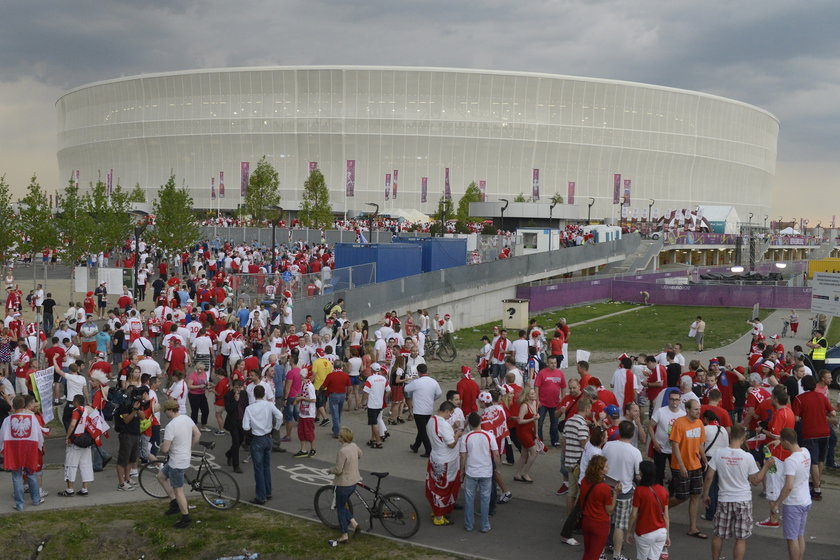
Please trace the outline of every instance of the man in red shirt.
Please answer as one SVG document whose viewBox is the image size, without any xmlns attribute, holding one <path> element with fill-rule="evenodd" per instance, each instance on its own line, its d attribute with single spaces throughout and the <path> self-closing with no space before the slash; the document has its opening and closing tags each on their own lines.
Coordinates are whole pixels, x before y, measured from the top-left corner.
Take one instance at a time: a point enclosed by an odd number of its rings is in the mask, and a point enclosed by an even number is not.
<svg viewBox="0 0 840 560">
<path fill-rule="evenodd" d="M 43 351 L 46 361 L 46 367 L 54 367 L 56 371 L 60 371 L 66 354 L 65 350 L 58 337 L 53 336 L 51 340 L 51 346 Z M 53 394 L 54 398 L 54 404 L 59 404 L 59 400 L 61 395 L 61 376 L 54 372 Z"/>
<path fill-rule="evenodd" d="M 4 455 L 4 469 L 12 472 L 14 507 L 17 511 L 23 511 L 24 503 L 24 479 L 27 480 L 33 505 L 39 505 L 43 502 L 39 488 L 38 479 L 43 464 L 42 455 L 44 444 L 44 435 L 36 416 L 26 409 L 24 396 L 17 394 L 12 401 L 12 408 L 14 412 L 4 420 L 0 429 L 0 450 Z"/>
<path fill-rule="evenodd" d="M 653 415 L 656 397 L 657 397 L 666 385 L 666 367 L 658 364 L 655 356 L 651 355 L 646 357 L 646 366 L 648 370 L 646 373 L 646 378 L 641 381 L 642 385 L 647 388 L 647 395 L 650 405 L 649 417 Z"/>
<path fill-rule="evenodd" d="M 478 411 L 477 401 L 480 390 L 480 387 L 472 377 L 471 370 L 468 366 L 462 366 L 462 379 L 456 384 L 456 389 L 461 399 L 461 408 L 465 417 L 471 413 Z"/>
<path fill-rule="evenodd" d="M 812 499 L 818 501 L 822 500 L 821 489 L 821 476 L 827 456 L 830 427 L 827 419 L 837 415 L 825 394 L 815 391 L 817 383 L 815 375 L 804 376 L 801 382 L 804 390 L 793 401 L 792 409 L 797 419 L 801 421 L 801 436 L 804 441 L 803 447 L 808 450 L 811 458 Z"/>
<path fill-rule="evenodd" d="M 186 373 L 186 367 L 190 362 L 189 354 L 183 346 L 179 337 L 175 336 L 171 338 L 170 344 L 172 345 L 169 351 L 167 366 L 167 373 L 171 376 L 173 372 L 178 371 L 182 373 Z"/>
<path fill-rule="evenodd" d="M 780 434 L 783 428 L 795 429 L 795 419 L 794 414 L 789 405 L 789 396 L 784 386 L 778 385 L 773 390 L 771 400 L 773 407 L 773 413 L 767 428 L 759 428 L 759 432 L 764 434 L 768 441 L 767 445 L 772 456 L 776 461 L 775 469 L 771 468 L 766 479 L 766 498 L 771 503 L 777 500 L 785 483 L 785 475 L 783 463 L 791 453 L 783 448 L 780 444 Z M 771 506 L 770 518 L 756 524 L 761 527 L 776 528 L 780 526 L 779 515 Z"/>
<path fill-rule="evenodd" d="M 548 360 L 548 366 L 540 370 L 537 375 L 534 384 L 537 394 L 539 406 L 538 437 L 543 440 L 543 425 L 546 414 L 550 416 L 550 437 L 552 446 L 560 447 L 557 410 L 564 396 L 567 385 L 563 371 L 557 368 L 557 359 L 552 355 Z"/>
<path fill-rule="evenodd" d="M 726 429 L 728 433 L 732 425 L 732 421 L 730 415 L 720 406 L 721 394 L 718 389 L 712 389 L 708 394 L 709 403 L 701 406 L 701 418 L 707 410 L 711 410 L 718 417 L 720 426 Z"/>
<path fill-rule="evenodd" d="M 333 364 L 334 370 L 327 375 L 322 384 L 321 388 L 326 391 L 332 422 L 333 439 L 338 439 L 339 433 L 341 426 L 341 417 L 346 397 L 346 391 L 352 385 L 349 375 L 342 368 L 344 363 L 337 359 Z"/>
<path fill-rule="evenodd" d="M 748 391 L 745 403 L 745 409 L 743 423 L 750 433 L 755 432 L 758 427 L 759 421 L 763 419 L 759 414 L 759 408 L 762 404 L 770 401 L 771 397 L 770 392 L 762 387 L 762 378 L 760 374 L 753 372 L 749 377 L 750 388 Z"/>
</svg>

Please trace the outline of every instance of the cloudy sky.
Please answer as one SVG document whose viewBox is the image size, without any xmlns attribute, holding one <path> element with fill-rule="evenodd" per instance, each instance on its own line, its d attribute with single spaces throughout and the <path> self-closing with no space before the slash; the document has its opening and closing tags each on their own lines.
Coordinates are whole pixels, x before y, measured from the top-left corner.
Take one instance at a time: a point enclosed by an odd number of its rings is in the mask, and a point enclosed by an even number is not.
<svg viewBox="0 0 840 560">
<path fill-rule="evenodd" d="M 834 213 L 840 214 L 840 158 L 838 153 L 840 118 L 840 3 L 835 0 L 782 1 L 584 0 L 243 0 L 239 2 L 216 0 L 6 0 L 0 7 L 0 168 L 16 194 L 21 193 L 33 172 L 51 189 L 59 184 L 55 148 L 55 100 L 65 91 L 85 83 L 143 73 L 226 66 L 320 64 L 443 66 L 543 72 L 628 80 L 702 91 L 737 99 L 772 111 L 781 122 L 773 217 L 805 216 L 827 224 Z"/>
</svg>

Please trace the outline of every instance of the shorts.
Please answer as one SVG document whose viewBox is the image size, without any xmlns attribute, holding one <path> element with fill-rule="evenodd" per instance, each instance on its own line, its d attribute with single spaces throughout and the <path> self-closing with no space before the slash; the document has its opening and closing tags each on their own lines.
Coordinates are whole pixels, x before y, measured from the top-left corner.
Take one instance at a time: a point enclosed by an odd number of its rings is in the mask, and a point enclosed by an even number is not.
<svg viewBox="0 0 840 560">
<path fill-rule="evenodd" d="M 704 482 L 702 469 L 689 470 L 687 479 L 682 477 L 679 470 L 672 469 L 671 492 L 672 496 L 679 500 L 685 500 L 689 498 L 689 495 L 702 495 L 703 491 Z"/>
<path fill-rule="evenodd" d="M 613 524 L 616 529 L 622 529 L 626 530 L 628 527 L 630 514 L 632 510 L 632 499 L 633 493 L 632 491 L 626 494 L 619 493 L 616 498 L 616 505 L 612 517 Z"/>
<path fill-rule="evenodd" d="M 718 502 L 717 509 L 714 518 L 714 534 L 721 539 L 729 539 L 734 538 L 740 540 L 748 539 L 752 533 L 753 520 L 752 511 L 752 501 L 745 501 L 741 502 Z"/>
<path fill-rule="evenodd" d="M 350 376 L 351 384 L 352 386 L 356 386 L 361 384 L 362 382 L 360 374 L 355 376 Z"/>
<path fill-rule="evenodd" d="M 54 373 L 53 378 L 53 383 L 61 383 L 62 377 L 62 376 L 56 373 Z"/>
<path fill-rule="evenodd" d="M 314 442 L 315 434 L 314 424 L 315 420 L 314 418 L 300 418 L 297 427 L 298 439 L 301 441 Z"/>
<path fill-rule="evenodd" d="M 284 422 L 288 422 L 293 421 L 297 422 L 300 418 L 299 413 L 299 406 L 294 404 L 294 398 L 289 398 L 291 399 L 286 399 L 286 403 L 282 410 L 282 414 Z"/>
<path fill-rule="evenodd" d="M 138 445 L 140 436 L 123 432 L 119 434 L 119 449 L 117 459 L 117 465 L 122 466 L 126 466 L 137 461 L 139 449 Z"/>
<path fill-rule="evenodd" d="M 488 367 L 480 370 L 480 377 L 485 378 L 489 377 L 490 375 L 490 368 Z"/>
<path fill-rule="evenodd" d="M 368 422 L 366 423 L 370 426 L 374 426 L 377 425 L 378 421 L 379 414 L 381 413 L 382 409 L 375 409 L 367 408 L 367 416 Z"/>
<path fill-rule="evenodd" d="M 107 300 L 101 300 L 97 302 L 97 304 L 98 308 L 105 309 L 107 306 Z"/>
<path fill-rule="evenodd" d="M 805 439 L 803 447 L 809 452 L 812 464 L 822 463 L 826 462 L 828 451 L 828 437 L 823 437 L 819 438 L 813 438 Z"/>
<path fill-rule="evenodd" d="M 783 465 L 776 459 L 776 472 L 772 472 L 768 471 L 765 478 L 765 483 L 766 499 L 769 501 L 774 501 L 778 499 L 785 482 L 785 475 L 780 469 Z"/>
<path fill-rule="evenodd" d="M 325 391 L 320 390 L 316 392 L 316 408 L 321 408 L 325 406 L 327 398 L 326 395 Z"/>
<path fill-rule="evenodd" d="M 95 353 L 97 350 L 95 341 L 90 342 L 81 342 L 81 351 L 84 355 L 84 353 Z"/>
<path fill-rule="evenodd" d="M 784 538 L 788 540 L 796 540 L 804 535 L 808 515 L 811 505 L 782 505 L 782 521 Z"/>
<path fill-rule="evenodd" d="M 169 463 L 166 463 L 161 470 L 161 472 L 169 481 L 172 488 L 180 488 L 184 486 L 184 473 L 185 469 L 180 469 L 172 467 Z"/>
</svg>

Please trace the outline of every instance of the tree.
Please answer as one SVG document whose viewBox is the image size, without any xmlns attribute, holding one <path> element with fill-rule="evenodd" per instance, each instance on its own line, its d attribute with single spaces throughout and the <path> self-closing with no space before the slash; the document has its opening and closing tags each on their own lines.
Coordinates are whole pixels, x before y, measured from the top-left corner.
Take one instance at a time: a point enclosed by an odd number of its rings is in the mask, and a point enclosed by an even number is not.
<svg viewBox="0 0 840 560">
<path fill-rule="evenodd" d="M 564 200 L 564 197 L 558 193 L 555 193 L 551 198 L 550 200 L 551 204 L 563 204 Z"/>
<path fill-rule="evenodd" d="M 334 220 L 331 206 L 329 200 L 329 192 L 324 179 L 323 175 L 320 170 L 316 169 L 311 171 L 308 178 L 304 184 L 304 189 L 299 216 L 301 223 L 306 227 L 319 228 L 331 226 Z"/>
<path fill-rule="evenodd" d="M 5 234 L 0 236 L 0 264 L 3 264 L 11 260 L 17 243 L 13 224 L 18 221 L 11 204 L 11 196 L 9 186 L 6 182 L 4 174 L 0 178 L 0 223 L 9 224 L 5 228 Z"/>
<path fill-rule="evenodd" d="M 281 199 L 279 188 L 279 175 L 272 165 L 268 163 L 264 155 L 258 163 L 251 176 L 247 191 L 243 201 L 242 209 L 256 221 L 260 221 L 269 217 L 272 212 L 271 208 L 278 205 Z"/>
<path fill-rule="evenodd" d="M 134 187 L 130 193 L 128 199 L 130 203 L 143 203 L 147 202 L 146 197 L 145 191 L 141 188 L 139 183 L 136 183 Z"/>
<path fill-rule="evenodd" d="M 469 209 L 469 204 L 475 202 L 481 202 L 481 192 L 474 181 L 468 185 L 464 194 L 460 199 L 458 203 L 458 207 L 456 213 L 456 217 L 459 222 L 466 224 L 470 218 Z"/>
<path fill-rule="evenodd" d="M 523 203 L 528 201 L 527 200 L 523 193 L 520 192 L 514 199 L 513 202 L 519 203 Z"/>
<path fill-rule="evenodd" d="M 154 231 L 152 237 L 158 246 L 169 254 L 189 248 L 197 241 L 200 235 L 200 229 L 193 213 L 193 200 L 186 187 L 176 188 L 174 173 L 169 178 L 166 184 L 161 187 L 152 208 L 155 219 Z"/>
<path fill-rule="evenodd" d="M 92 233 L 92 248 L 102 250 L 119 246 L 131 235 L 132 227 L 129 213 L 130 207 L 129 196 L 118 183 L 113 189 L 109 197 L 107 191 L 107 186 L 100 178 L 96 183 L 91 185 L 83 200 L 83 210 L 92 218 L 96 225 Z"/>
<path fill-rule="evenodd" d="M 61 196 L 57 197 L 57 212 L 55 222 L 60 238 L 63 242 L 64 248 L 61 259 L 72 268 L 86 254 L 92 252 L 98 252 L 99 248 L 94 245 L 94 239 L 98 236 L 94 233 L 98 229 L 98 225 L 84 207 L 84 197 L 80 196 L 79 189 L 76 185 L 75 180 L 71 177 Z"/>
<path fill-rule="evenodd" d="M 46 248 L 56 248 L 58 244 L 58 233 L 49 203 L 47 195 L 38 182 L 37 177 L 33 175 L 27 188 L 27 195 L 18 202 L 20 209 L 20 226 L 21 240 L 20 247 L 23 252 L 31 253 L 33 257 L 33 286 L 35 277 L 35 269 L 34 264 L 38 255 Z"/>
</svg>

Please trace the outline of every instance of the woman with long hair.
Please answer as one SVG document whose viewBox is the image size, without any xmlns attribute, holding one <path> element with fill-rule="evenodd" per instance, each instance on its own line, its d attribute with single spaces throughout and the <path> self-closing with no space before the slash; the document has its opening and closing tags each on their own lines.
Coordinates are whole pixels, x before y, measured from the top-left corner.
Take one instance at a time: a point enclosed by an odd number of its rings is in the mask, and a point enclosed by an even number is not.
<svg viewBox="0 0 840 560">
<path fill-rule="evenodd" d="M 585 475 L 580 487 L 584 548 L 582 560 L 598 560 L 606 546 L 610 530 L 610 516 L 615 508 L 617 486 L 611 489 L 604 479 L 608 472 L 608 463 L 606 457 L 602 455 L 597 455 L 592 457 L 587 467 Z"/>
<path fill-rule="evenodd" d="M 388 420 L 388 424 L 393 425 L 406 422 L 401 417 L 402 409 L 405 403 L 404 391 L 405 377 L 405 356 L 399 354 L 395 359 L 390 374 L 391 397 L 390 416 Z"/>
<path fill-rule="evenodd" d="M 521 393 L 518 400 L 519 404 L 517 419 L 516 433 L 522 447 L 516 471 L 513 479 L 520 482 L 533 483 L 533 479 L 528 476 L 537 455 L 536 439 L 537 405 L 536 390 L 532 387 L 526 387 Z"/>
<path fill-rule="evenodd" d="M 632 508 L 627 533 L 627 544 L 632 544 L 635 539 L 637 553 L 636 558 L 640 560 L 658 560 L 663 552 L 663 548 L 670 545 L 670 525 L 668 503 L 669 494 L 664 487 L 656 483 L 656 472 L 655 465 L 650 461 L 643 461 L 640 465 L 640 480 L 633 495 Z"/>
</svg>

